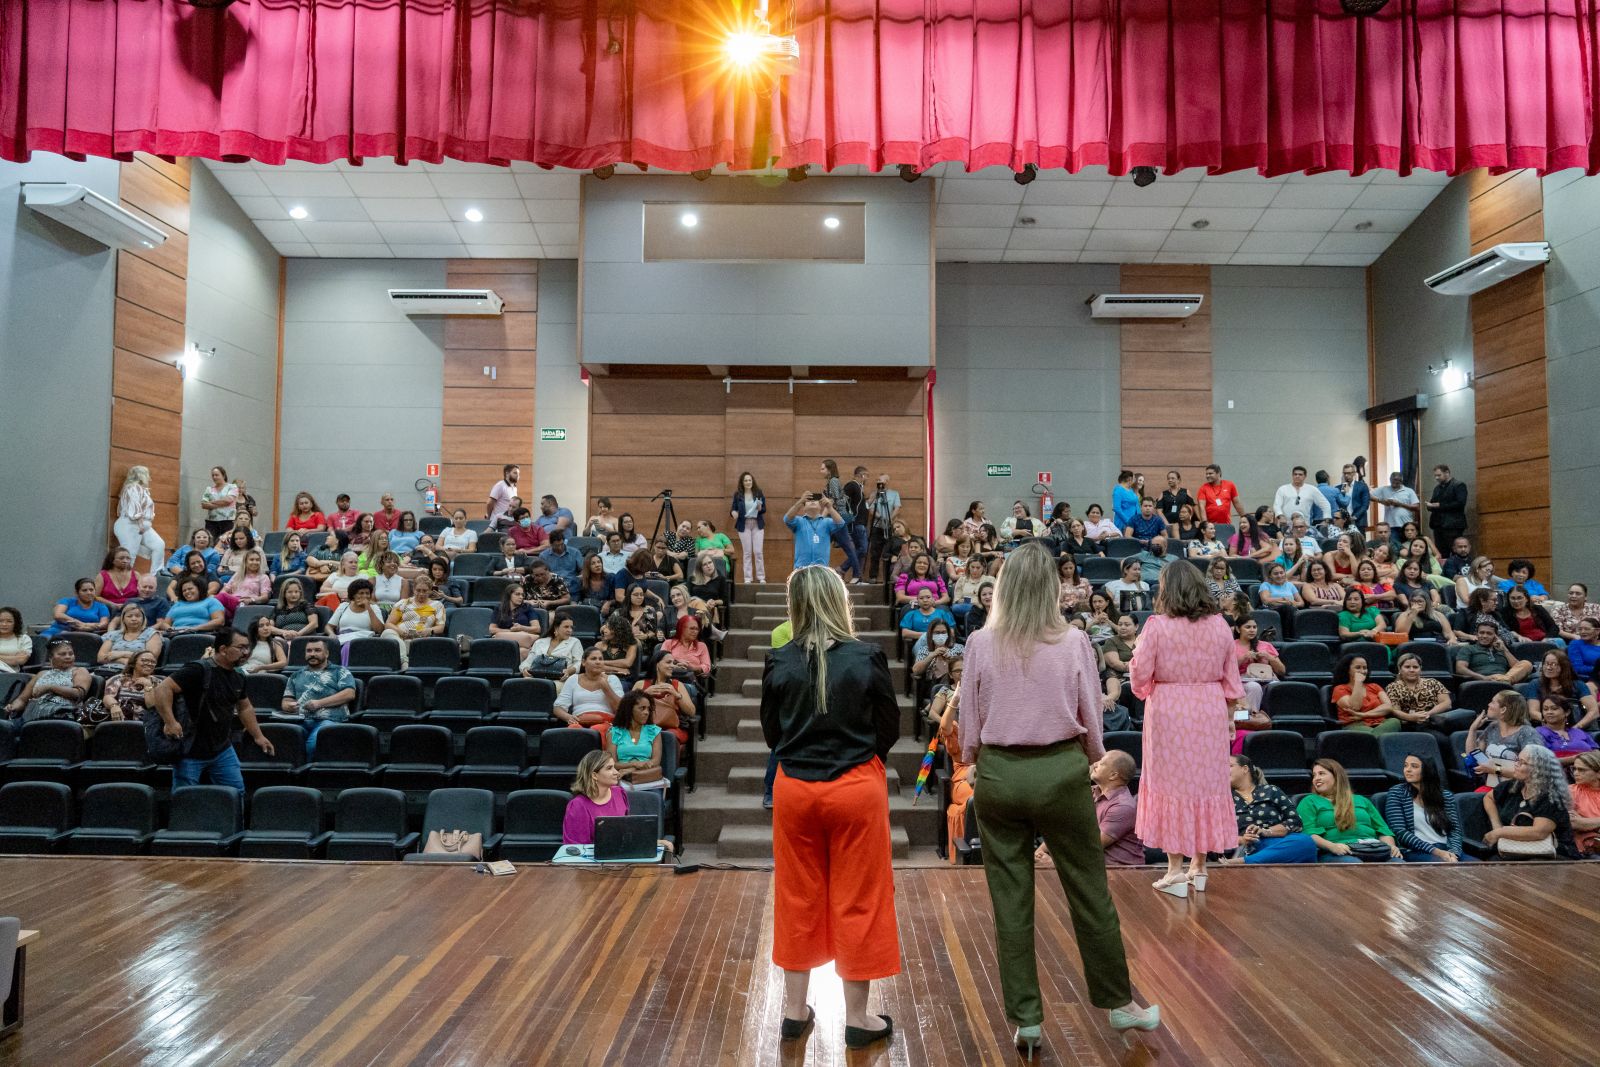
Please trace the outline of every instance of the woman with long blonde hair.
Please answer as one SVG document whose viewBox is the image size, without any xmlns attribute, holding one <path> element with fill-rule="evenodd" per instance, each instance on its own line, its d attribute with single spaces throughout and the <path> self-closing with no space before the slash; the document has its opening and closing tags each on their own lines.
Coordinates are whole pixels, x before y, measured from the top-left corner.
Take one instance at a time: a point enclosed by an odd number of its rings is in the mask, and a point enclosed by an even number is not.
<svg viewBox="0 0 1600 1067">
<path fill-rule="evenodd" d="M 119 498 L 118 516 L 113 525 L 113 531 L 119 545 L 128 551 L 136 567 L 140 554 L 146 555 L 150 558 L 149 572 L 154 573 L 165 559 L 165 542 L 154 529 L 155 506 L 150 491 L 151 477 L 147 466 L 135 465 L 128 469 Z"/>
<path fill-rule="evenodd" d="M 993 608 L 984 627 L 971 635 L 965 650 L 960 742 L 962 763 L 976 764 L 975 804 L 984 857 L 984 868 L 995 916 L 997 951 L 1006 1016 L 1016 1026 L 1015 1043 L 1031 1055 L 1041 1042 L 1042 1008 L 1035 953 L 1033 856 L 1036 837 L 1043 836 L 1066 894 L 1093 1005 L 1108 1010 L 1112 1028 L 1150 1030 L 1159 1025 L 1159 1008 L 1141 1009 L 1133 1000 L 1119 919 L 1108 889 L 1101 838 L 1090 788 L 1089 765 L 1103 757 L 1101 697 L 1094 651 L 1085 633 L 1064 621 L 1060 609 L 1060 582 L 1054 560 L 1042 545 L 1033 541 L 1012 552 L 998 579 Z"/>
<path fill-rule="evenodd" d="M 892 1020 L 866 1013 L 871 981 L 900 972 L 894 897 L 885 759 L 900 733 L 900 711 L 883 649 L 855 638 L 848 595 L 841 577 L 825 564 L 797 569 L 788 580 L 788 611 L 793 641 L 770 652 L 763 678 L 760 714 L 764 737 L 779 764 L 773 788 L 774 919 L 773 962 L 785 972 L 785 1000 L 781 1036 L 786 1041 L 805 1038 L 816 1017 L 805 1002 L 811 969 L 832 962 L 844 985 L 846 1046 L 860 1049 L 891 1036 Z"/>
</svg>

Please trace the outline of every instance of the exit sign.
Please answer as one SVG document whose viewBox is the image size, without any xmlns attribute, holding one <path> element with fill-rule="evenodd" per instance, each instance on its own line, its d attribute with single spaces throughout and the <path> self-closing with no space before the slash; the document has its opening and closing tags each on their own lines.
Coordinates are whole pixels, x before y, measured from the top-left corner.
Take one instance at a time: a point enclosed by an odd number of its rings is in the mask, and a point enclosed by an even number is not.
<svg viewBox="0 0 1600 1067">
<path fill-rule="evenodd" d="M 1012 477 L 1012 464 L 995 464 L 986 465 L 986 475 L 989 477 Z"/>
<path fill-rule="evenodd" d="M 540 441 L 565 441 L 567 438 L 567 429 L 559 427 L 542 427 L 540 430 Z"/>
</svg>

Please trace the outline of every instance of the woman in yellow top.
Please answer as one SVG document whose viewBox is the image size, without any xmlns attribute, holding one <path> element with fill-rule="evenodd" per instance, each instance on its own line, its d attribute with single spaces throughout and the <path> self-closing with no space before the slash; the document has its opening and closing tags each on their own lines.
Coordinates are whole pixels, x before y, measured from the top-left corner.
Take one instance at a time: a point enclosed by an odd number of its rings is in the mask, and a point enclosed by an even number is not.
<svg viewBox="0 0 1600 1067">
<path fill-rule="evenodd" d="M 417 638 L 443 636 L 446 625 L 444 605 L 434 598 L 434 587 L 430 575 L 423 574 L 417 576 L 412 585 L 411 595 L 396 602 L 388 615 L 382 637 L 398 642 L 403 669 L 409 666 L 409 643 Z"/>
</svg>

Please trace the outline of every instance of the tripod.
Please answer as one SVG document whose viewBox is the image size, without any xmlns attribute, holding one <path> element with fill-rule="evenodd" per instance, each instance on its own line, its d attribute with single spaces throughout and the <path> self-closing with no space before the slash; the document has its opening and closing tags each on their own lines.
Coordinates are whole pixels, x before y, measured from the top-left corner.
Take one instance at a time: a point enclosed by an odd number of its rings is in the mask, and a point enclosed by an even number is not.
<svg viewBox="0 0 1600 1067">
<path fill-rule="evenodd" d="M 661 504 L 649 544 L 653 547 L 665 523 L 669 533 L 675 533 L 678 524 L 673 503 L 672 491 L 669 487 L 650 499 L 651 501 L 660 500 Z"/>
</svg>

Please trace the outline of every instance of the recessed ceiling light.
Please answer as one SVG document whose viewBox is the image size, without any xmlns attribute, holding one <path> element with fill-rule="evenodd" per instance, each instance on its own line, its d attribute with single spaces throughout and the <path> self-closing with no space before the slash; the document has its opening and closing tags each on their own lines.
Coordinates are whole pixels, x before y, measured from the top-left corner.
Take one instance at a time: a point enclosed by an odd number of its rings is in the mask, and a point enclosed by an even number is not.
<svg viewBox="0 0 1600 1067">
<path fill-rule="evenodd" d="M 301 220 L 308 218 L 309 214 L 308 210 L 304 206 L 296 205 L 289 208 L 289 213 L 292 219 Z"/>
<path fill-rule="evenodd" d="M 825 226 L 829 229 L 838 229 L 841 224 L 839 218 L 832 216 L 826 216 L 823 221 Z"/>
<path fill-rule="evenodd" d="M 1191 222 L 1191 228 L 1198 230 L 1202 230 L 1208 228 L 1210 224 L 1208 219 L 1200 218 L 1202 219 L 1196 219 Z"/>
<path fill-rule="evenodd" d="M 698 224 L 698 215 L 693 212 L 684 212 L 680 217 L 680 221 L 683 226 L 687 228 L 695 228 Z"/>
<path fill-rule="evenodd" d="M 1364 220 L 1355 224 L 1353 229 L 1358 232 L 1364 232 L 1371 229 L 1374 225 L 1372 221 L 1368 220 Z"/>
<path fill-rule="evenodd" d="M 476 208 L 467 208 L 464 213 L 464 217 L 466 221 L 476 223 L 482 221 L 484 217 L 482 211 Z"/>
</svg>

